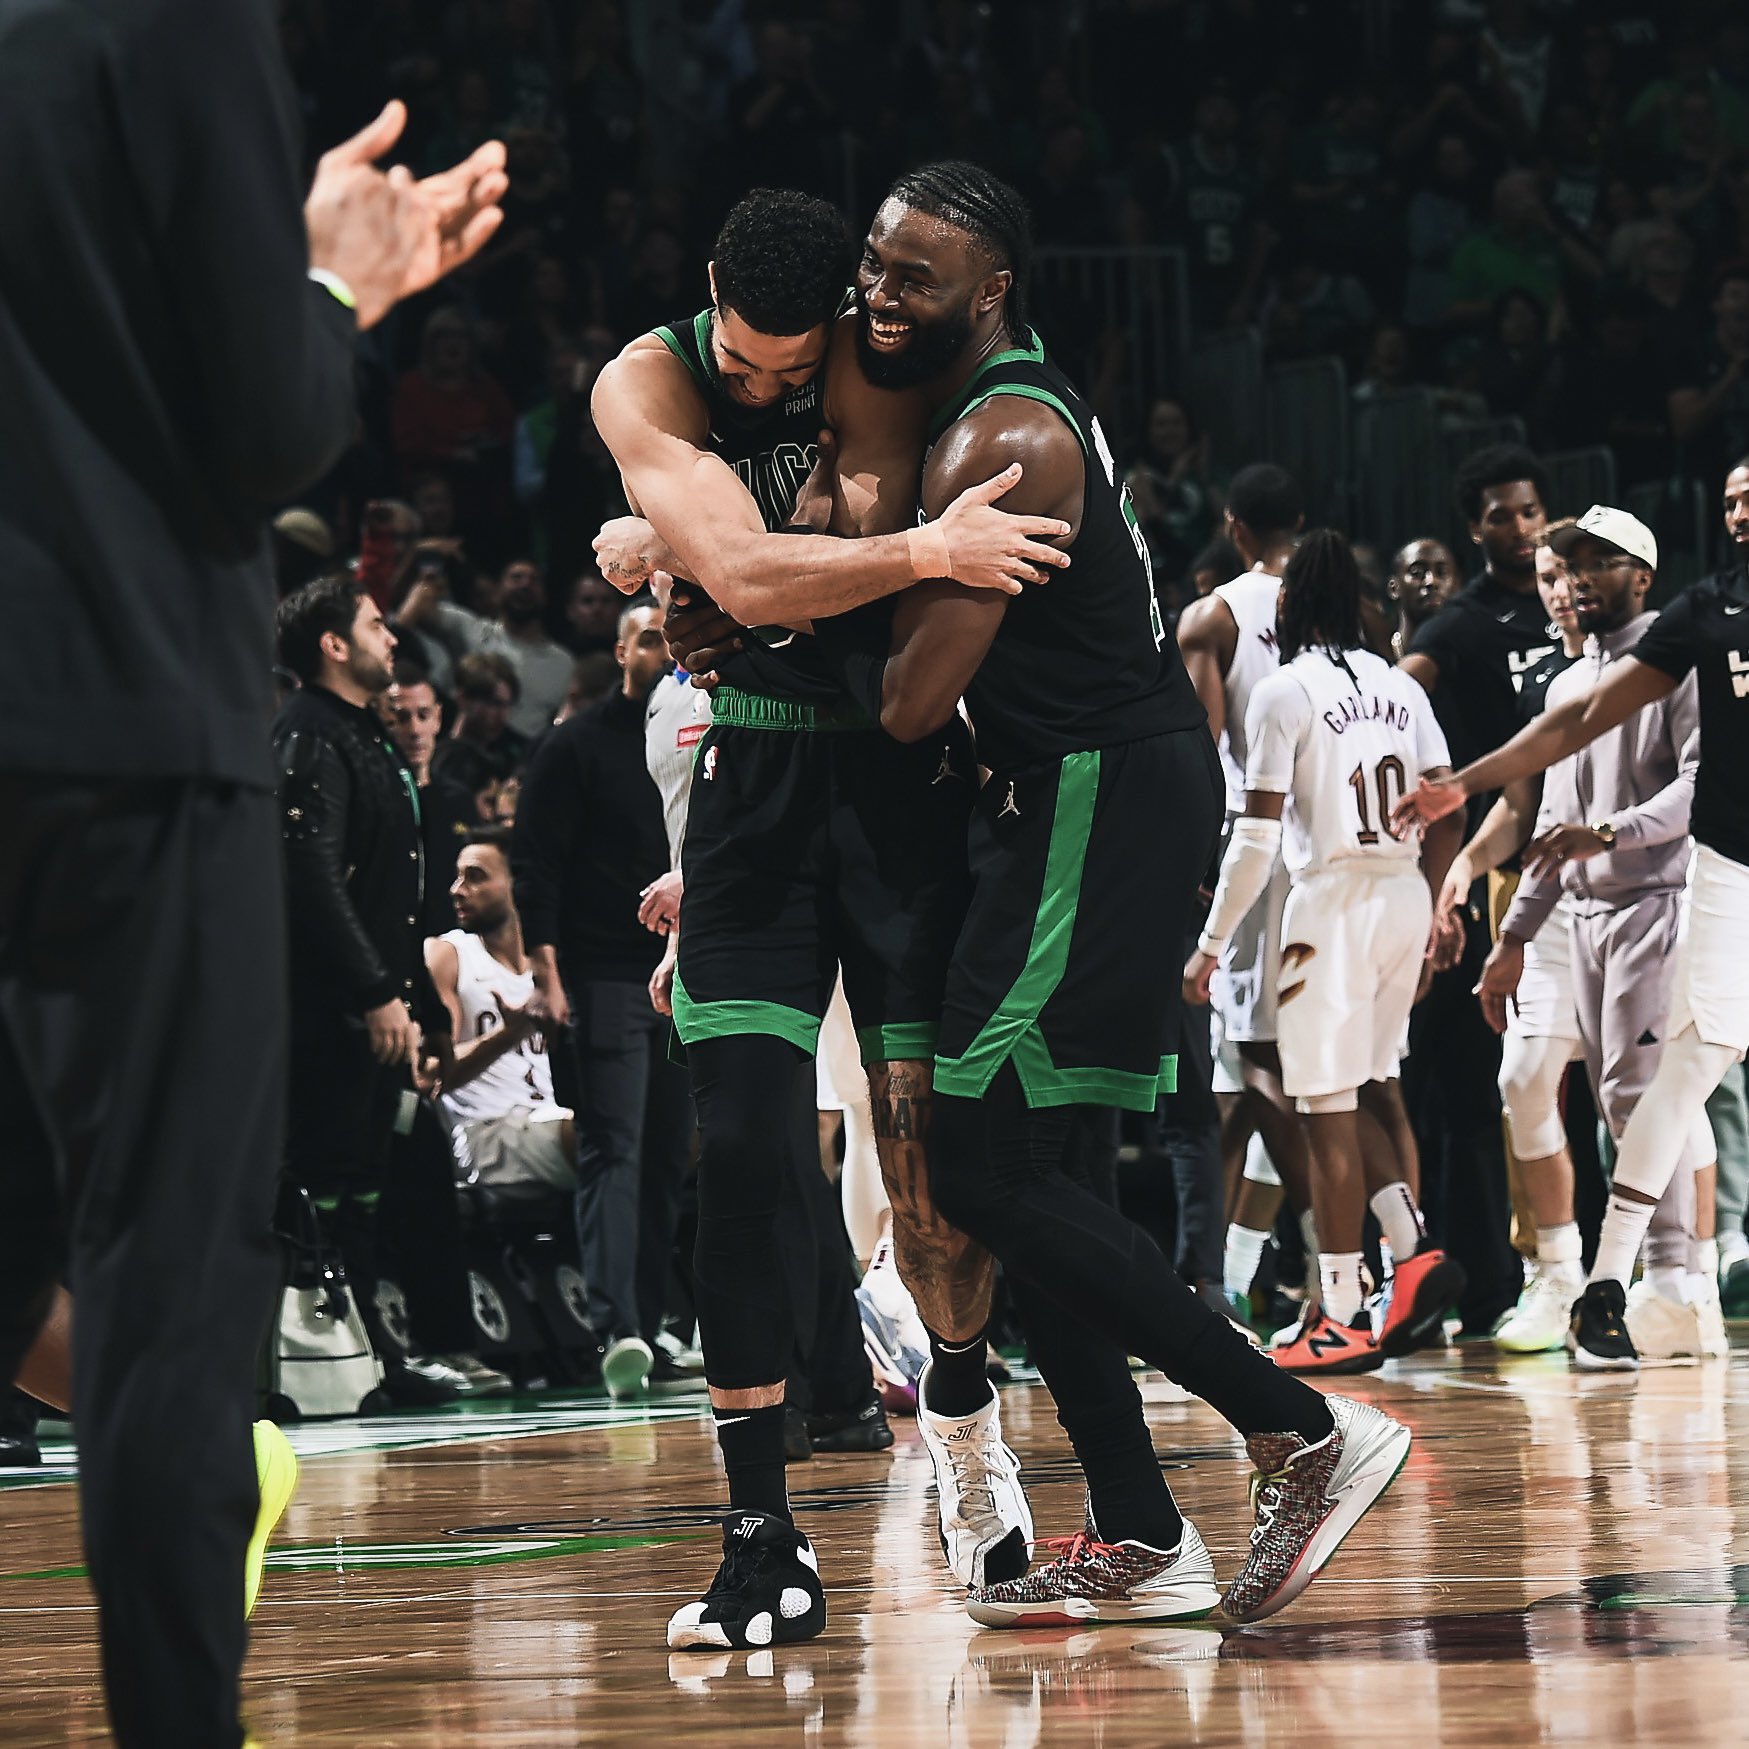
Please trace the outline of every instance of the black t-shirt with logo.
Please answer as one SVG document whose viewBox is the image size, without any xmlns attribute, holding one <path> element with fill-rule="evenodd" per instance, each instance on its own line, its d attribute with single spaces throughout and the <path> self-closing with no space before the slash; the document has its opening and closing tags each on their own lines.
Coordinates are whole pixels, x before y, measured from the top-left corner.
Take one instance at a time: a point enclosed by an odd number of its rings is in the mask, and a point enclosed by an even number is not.
<svg viewBox="0 0 1749 1749">
<path fill-rule="evenodd" d="M 1735 862 L 1749 865 L 1749 576 L 1739 569 L 1696 583 L 1666 606 L 1633 649 L 1632 656 L 1679 681 L 1694 671 L 1697 675 L 1701 743 L 1691 823 L 1694 839 Z"/>
<path fill-rule="evenodd" d="M 1416 632 L 1409 653 L 1426 655 L 1437 664 L 1438 674 L 1432 698 L 1436 717 L 1446 736 L 1456 768 L 1492 752 L 1517 732 L 1524 722 L 1520 697 L 1528 676 L 1559 650 L 1537 592 L 1516 592 L 1483 571 Z"/>
</svg>

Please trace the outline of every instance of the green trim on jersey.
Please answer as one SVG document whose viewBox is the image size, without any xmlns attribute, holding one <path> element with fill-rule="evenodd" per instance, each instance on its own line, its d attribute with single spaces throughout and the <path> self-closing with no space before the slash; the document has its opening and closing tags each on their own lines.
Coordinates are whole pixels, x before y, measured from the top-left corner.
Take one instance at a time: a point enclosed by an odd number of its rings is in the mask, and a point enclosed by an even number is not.
<svg viewBox="0 0 1749 1749">
<path fill-rule="evenodd" d="M 937 1022 L 914 1022 L 889 1024 L 857 1028 L 857 1036 L 861 1058 L 865 1067 L 895 1061 L 929 1061 L 934 1058 L 939 1030 Z"/>
<path fill-rule="evenodd" d="M 782 1004 L 754 999 L 737 999 L 695 1002 L 688 995 L 677 971 L 673 981 L 672 1006 L 675 1028 L 683 1044 L 689 1046 L 708 1039 L 731 1036 L 767 1035 L 785 1039 L 811 1056 L 816 1052 L 821 1018 Z"/>
<path fill-rule="evenodd" d="M 1027 384 L 1005 384 L 994 386 L 978 394 L 959 409 L 956 420 L 965 417 L 979 407 L 999 397 L 1005 396 L 1029 399 L 1049 406 L 1059 413 L 1077 437 L 1085 455 L 1091 448 L 1086 434 L 1064 401 L 1048 389 Z"/>
<path fill-rule="evenodd" d="M 685 365 L 707 395 L 713 390 L 713 385 L 703 363 L 709 344 L 709 327 L 711 311 L 707 309 L 695 316 L 692 326 L 696 352 L 689 350 L 674 327 L 662 326 L 653 330 L 654 335 Z"/>
<path fill-rule="evenodd" d="M 1028 330 L 1028 342 L 992 354 L 981 363 L 961 390 L 960 396 L 940 409 L 932 419 L 928 428 L 927 440 L 932 443 L 950 423 L 958 418 L 970 403 L 978 384 L 985 375 L 1003 365 L 1015 362 L 1042 364 L 1045 358 L 1044 346 L 1035 332 Z"/>
<path fill-rule="evenodd" d="M 956 1059 L 936 1057 L 935 1086 L 938 1091 L 967 1098 L 982 1098 L 1003 1063 L 1012 1059 L 1030 1107 L 1092 1102 L 1151 1112 L 1161 1090 L 1170 1090 L 1175 1076 L 1175 1060 L 1166 1058 L 1155 1075 L 1096 1067 L 1060 1069 L 1053 1062 L 1039 1026 L 1040 1015 L 1061 982 L 1068 963 L 1099 784 L 1101 751 L 1093 748 L 1065 756 L 1062 765 L 1038 908 L 1026 958 L 1015 982 L 965 1053 Z"/>
</svg>

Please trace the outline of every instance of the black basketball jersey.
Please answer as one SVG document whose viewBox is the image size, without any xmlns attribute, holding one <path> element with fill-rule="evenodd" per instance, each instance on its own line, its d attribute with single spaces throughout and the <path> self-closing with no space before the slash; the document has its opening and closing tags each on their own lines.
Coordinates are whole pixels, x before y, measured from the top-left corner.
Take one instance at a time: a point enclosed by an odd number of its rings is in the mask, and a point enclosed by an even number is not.
<svg viewBox="0 0 1749 1749">
<path fill-rule="evenodd" d="M 710 356 L 712 310 L 706 308 L 689 323 L 655 328 L 654 335 L 689 368 L 708 411 L 710 449 L 731 467 L 754 498 L 768 530 L 779 531 L 789 522 L 797 493 L 816 463 L 822 419 L 822 371 L 769 408 L 757 409 L 740 405 L 720 384 Z M 723 678 L 749 691 L 816 701 L 842 699 L 842 691 L 810 638 L 779 628 L 754 628 L 762 643 L 723 666 Z"/>
<path fill-rule="evenodd" d="M 1012 768 L 1199 725 L 1207 720 L 1158 607 L 1147 548 L 1099 421 L 1029 331 L 1023 342 L 988 358 L 955 398 L 937 413 L 930 430 L 931 445 L 956 421 L 999 395 L 1035 400 L 1055 410 L 1076 434 L 1084 455 L 1084 510 L 1069 569 L 1011 599 L 990 650 L 966 691 L 981 760 L 994 769 Z"/>
<path fill-rule="evenodd" d="M 1749 865 L 1749 577 L 1741 572 L 1724 572 L 1696 583 L 1668 604 L 1629 653 L 1680 682 L 1692 671 L 1697 675 L 1700 729 L 1700 752 L 1691 822 L 1694 839 L 1736 862 Z"/>
</svg>

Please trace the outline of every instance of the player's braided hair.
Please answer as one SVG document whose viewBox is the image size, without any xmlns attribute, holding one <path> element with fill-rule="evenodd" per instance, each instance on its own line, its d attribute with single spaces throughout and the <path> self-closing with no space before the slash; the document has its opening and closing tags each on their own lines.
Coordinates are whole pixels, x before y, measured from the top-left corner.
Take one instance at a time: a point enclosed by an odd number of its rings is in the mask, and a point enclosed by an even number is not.
<svg viewBox="0 0 1749 1749">
<path fill-rule="evenodd" d="M 803 335 L 832 319 L 844 298 L 857 253 L 841 214 L 826 201 L 791 190 L 756 188 L 739 200 L 726 217 L 712 250 L 718 307 L 738 314 L 755 333 L 784 338 Z"/>
<path fill-rule="evenodd" d="M 1285 664 L 1307 649 L 1320 648 L 1337 658 L 1344 652 L 1364 647 L 1361 617 L 1362 581 L 1350 542 L 1338 531 L 1320 527 L 1307 533 L 1283 570 L 1283 594 L 1278 619 L 1279 659 Z"/>
<path fill-rule="evenodd" d="M 998 268 L 1008 270 L 1014 277 L 1004 300 L 1004 324 L 1011 338 L 1020 339 L 1027 330 L 1026 294 L 1033 253 L 1031 218 L 1027 204 L 1014 189 L 981 166 L 966 161 L 948 160 L 926 164 L 897 178 L 887 198 L 943 220 L 975 237 Z"/>
</svg>

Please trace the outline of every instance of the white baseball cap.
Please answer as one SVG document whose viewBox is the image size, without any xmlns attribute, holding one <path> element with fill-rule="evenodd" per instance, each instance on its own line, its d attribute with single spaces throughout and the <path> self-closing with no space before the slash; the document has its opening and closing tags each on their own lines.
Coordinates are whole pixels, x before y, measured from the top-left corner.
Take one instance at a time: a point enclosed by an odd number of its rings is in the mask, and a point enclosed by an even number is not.
<svg viewBox="0 0 1749 1749">
<path fill-rule="evenodd" d="M 1549 546 L 1562 558 L 1567 558 L 1579 538 L 1589 536 L 1612 546 L 1656 571 L 1658 551 L 1655 535 L 1640 519 L 1621 509 L 1595 503 L 1574 523 L 1557 531 L 1550 537 Z"/>
</svg>

